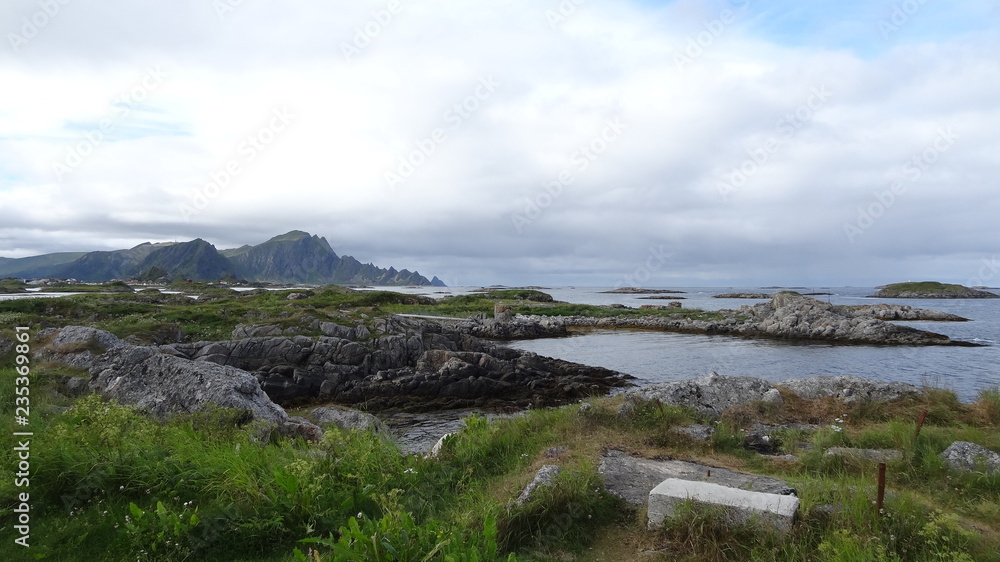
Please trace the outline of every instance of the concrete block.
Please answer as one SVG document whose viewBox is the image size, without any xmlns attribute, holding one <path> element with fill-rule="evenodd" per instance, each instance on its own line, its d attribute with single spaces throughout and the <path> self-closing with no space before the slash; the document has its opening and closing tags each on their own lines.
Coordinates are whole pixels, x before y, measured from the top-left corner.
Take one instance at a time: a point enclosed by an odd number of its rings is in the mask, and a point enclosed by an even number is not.
<svg viewBox="0 0 1000 562">
<path fill-rule="evenodd" d="M 794 496 L 751 491 L 723 486 L 717 484 L 670 478 L 663 481 L 650 492 L 648 504 L 648 529 L 652 530 L 662 527 L 664 518 L 673 516 L 678 508 L 687 500 L 725 508 L 727 514 L 735 522 L 745 522 L 754 514 L 783 532 L 791 530 L 794 519 L 800 500 Z"/>
</svg>

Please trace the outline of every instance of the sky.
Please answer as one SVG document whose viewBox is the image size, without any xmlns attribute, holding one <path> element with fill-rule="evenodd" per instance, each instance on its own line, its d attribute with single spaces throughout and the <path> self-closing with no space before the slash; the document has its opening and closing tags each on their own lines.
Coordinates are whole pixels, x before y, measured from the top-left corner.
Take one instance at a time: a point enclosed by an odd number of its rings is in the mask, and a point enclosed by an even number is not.
<svg viewBox="0 0 1000 562">
<path fill-rule="evenodd" d="M 440 278 L 450 285 L 707 286 L 867 286 L 900 281 L 932 280 L 996 287 L 1000 283 L 1000 5 L 996 0 L 816 1 L 694 0 L 504 0 L 477 2 L 390 0 L 327 2 L 312 0 L 7 0 L 0 9 L 0 257 L 128 248 L 141 243 L 203 238 L 221 249 L 259 243 L 293 229 L 325 237 L 339 254 Z"/>
</svg>

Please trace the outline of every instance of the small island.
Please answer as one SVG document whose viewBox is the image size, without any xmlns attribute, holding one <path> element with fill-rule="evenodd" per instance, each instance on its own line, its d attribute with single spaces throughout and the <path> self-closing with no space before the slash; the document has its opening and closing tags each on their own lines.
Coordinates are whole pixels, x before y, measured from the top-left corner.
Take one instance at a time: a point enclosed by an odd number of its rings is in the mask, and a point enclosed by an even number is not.
<svg viewBox="0 0 1000 562">
<path fill-rule="evenodd" d="M 925 299 L 967 299 L 1000 298 L 1000 295 L 991 292 L 969 288 L 958 284 L 946 284 L 938 282 L 908 282 L 893 284 L 877 287 L 878 291 L 869 297 L 874 298 L 902 298 Z"/>
<path fill-rule="evenodd" d="M 769 299 L 774 295 L 762 293 L 749 293 L 743 292 L 741 293 L 726 293 L 712 296 L 713 298 L 726 299 Z"/>
<path fill-rule="evenodd" d="M 649 289 L 634 287 L 621 287 L 607 291 L 601 291 L 601 293 L 608 294 L 684 294 L 684 291 L 657 289 Z"/>
</svg>

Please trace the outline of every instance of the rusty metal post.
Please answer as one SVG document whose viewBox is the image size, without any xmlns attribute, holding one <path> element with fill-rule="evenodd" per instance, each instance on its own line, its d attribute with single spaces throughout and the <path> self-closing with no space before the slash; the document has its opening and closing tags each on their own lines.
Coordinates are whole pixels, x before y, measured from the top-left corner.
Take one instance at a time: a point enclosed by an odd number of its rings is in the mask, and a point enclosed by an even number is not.
<svg viewBox="0 0 1000 562">
<path fill-rule="evenodd" d="M 924 409 L 918 418 L 916 428 L 915 437 L 918 437 L 920 433 L 923 424 L 927 415 L 928 411 Z"/>
<path fill-rule="evenodd" d="M 877 499 L 876 503 L 877 511 L 877 515 L 881 515 L 883 510 L 884 500 L 885 484 L 886 466 L 886 462 L 880 462 L 878 466 L 878 476 Z"/>
</svg>

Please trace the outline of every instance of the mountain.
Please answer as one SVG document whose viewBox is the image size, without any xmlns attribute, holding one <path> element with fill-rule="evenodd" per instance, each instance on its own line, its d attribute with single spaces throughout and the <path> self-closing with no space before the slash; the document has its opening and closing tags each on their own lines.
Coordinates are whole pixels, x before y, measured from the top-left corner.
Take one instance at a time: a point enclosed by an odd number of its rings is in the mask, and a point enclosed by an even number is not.
<svg viewBox="0 0 1000 562">
<path fill-rule="evenodd" d="M 99 251 L 86 253 L 76 260 L 53 270 L 49 274 L 38 277 L 55 277 L 65 279 L 75 279 L 87 282 L 93 282 L 132 277 L 133 273 L 142 261 L 153 253 L 163 248 L 171 246 L 168 244 L 152 244 L 147 242 L 127 250 L 107 251 Z"/>
<path fill-rule="evenodd" d="M 254 281 L 281 283 L 395 285 L 445 285 L 436 277 L 431 281 L 417 273 L 393 268 L 383 269 L 369 263 L 364 264 L 350 256 L 338 256 L 326 239 L 301 231 L 292 231 L 255 246 L 247 245 L 232 249 L 218 250 L 211 244 L 201 239 L 179 243 L 143 244 L 127 250 L 53 254 L 18 259 L 0 258 L 0 275 L 28 278 L 35 277 L 52 277 L 93 282 L 115 279 L 138 279 L 147 280 L 183 278 L 199 281 L 212 281 L 224 278 L 238 278 Z"/>
<path fill-rule="evenodd" d="M 86 252 L 62 252 L 22 258 L 0 258 L 0 278 L 15 275 L 22 277 L 46 277 L 50 275 L 57 269 L 84 256 Z"/>
</svg>

